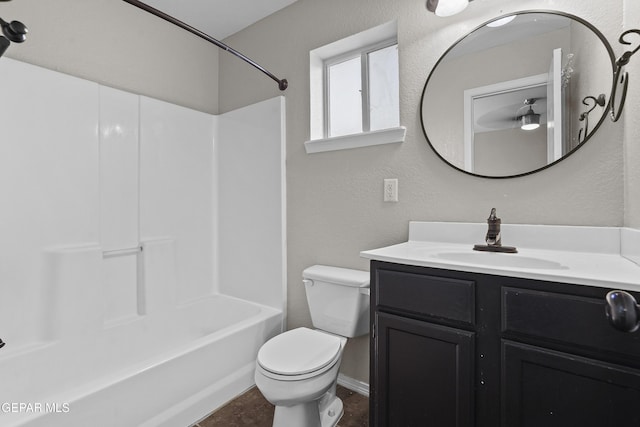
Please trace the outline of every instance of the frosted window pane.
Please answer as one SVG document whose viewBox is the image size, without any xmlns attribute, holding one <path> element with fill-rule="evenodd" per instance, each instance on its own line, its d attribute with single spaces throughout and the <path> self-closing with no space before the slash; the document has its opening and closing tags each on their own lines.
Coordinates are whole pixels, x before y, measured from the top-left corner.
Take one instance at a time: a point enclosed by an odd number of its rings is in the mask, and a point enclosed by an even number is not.
<svg viewBox="0 0 640 427">
<path fill-rule="evenodd" d="M 361 86 L 361 61 L 359 57 L 329 66 L 329 136 L 333 137 L 338 136 L 362 132 L 362 109 Z"/>
<path fill-rule="evenodd" d="M 399 85 L 398 52 L 397 45 L 395 45 L 369 53 L 369 70 L 370 74 L 369 79 L 370 113 L 370 130 L 375 130 L 391 128 L 399 126 Z"/>
</svg>

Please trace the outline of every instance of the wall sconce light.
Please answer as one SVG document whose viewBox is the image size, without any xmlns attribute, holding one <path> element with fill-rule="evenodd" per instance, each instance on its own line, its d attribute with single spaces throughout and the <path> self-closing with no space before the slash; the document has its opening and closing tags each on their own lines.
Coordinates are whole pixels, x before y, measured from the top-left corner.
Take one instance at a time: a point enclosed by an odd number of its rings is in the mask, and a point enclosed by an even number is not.
<svg viewBox="0 0 640 427">
<path fill-rule="evenodd" d="M 426 5 L 427 9 L 438 16 L 443 17 L 451 16 L 456 14 L 464 10 L 467 6 L 469 2 L 474 0 L 427 0 Z"/>
</svg>

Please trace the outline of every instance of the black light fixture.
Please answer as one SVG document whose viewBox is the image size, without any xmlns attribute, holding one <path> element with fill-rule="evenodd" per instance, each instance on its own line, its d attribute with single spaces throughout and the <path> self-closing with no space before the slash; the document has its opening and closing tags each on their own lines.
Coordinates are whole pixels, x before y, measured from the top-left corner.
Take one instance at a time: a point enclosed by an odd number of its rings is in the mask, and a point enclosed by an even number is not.
<svg viewBox="0 0 640 427">
<path fill-rule="evenodd" d="M 2 28 L 2 32 L 5 37 L 12 42 L 19 43 L 23 43 L 26 39 L 26 35 L 28 31 L 27 27 L 19 21 L 15 21 L 7 22 L 0 18 L 0 27 Z"/>
<path fill-rule="evenodd" d="M 0 36 L 0 55 L 1 57 L 9 46 L 10 46 L 11 42 L 20 43 L 24 42 L 28 31 L 26 26 L 22 23 L 18 21 L 7 22 L 0 18 L 0 25 L 3 36 Z M 5 0 L 0 0 L 1 1 L 7 1 Z"/>
<path fill-rule="evenodd" d="M 467 6 L 469 2 L 474 0 L 427 0 L 426 5 L 427 9 L 438 16 L 443 17 L 451 16 L 456 14 L 464 10 Z"/>
</svg>

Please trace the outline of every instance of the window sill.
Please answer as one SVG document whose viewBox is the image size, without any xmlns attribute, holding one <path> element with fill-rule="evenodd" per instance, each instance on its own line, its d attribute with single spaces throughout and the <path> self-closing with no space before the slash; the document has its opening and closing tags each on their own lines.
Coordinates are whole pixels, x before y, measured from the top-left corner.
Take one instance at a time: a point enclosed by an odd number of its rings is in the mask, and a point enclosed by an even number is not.
<svg viewBox="0 0 640 427">
<path fill-rule="evenodd" d="M 377 145 L 404 142 L 406 131 L 405 127 L 393 128 L 343 136 L 305 141 L 306 154 L 310 154 L 322 152 L 349 149 Z"/>
</svg>

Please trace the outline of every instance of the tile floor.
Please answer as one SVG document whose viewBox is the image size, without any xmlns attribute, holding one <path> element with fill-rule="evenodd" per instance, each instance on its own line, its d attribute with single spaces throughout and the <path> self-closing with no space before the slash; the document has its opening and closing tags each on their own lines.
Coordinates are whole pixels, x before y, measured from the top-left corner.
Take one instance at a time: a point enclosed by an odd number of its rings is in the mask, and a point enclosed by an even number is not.
<svg viewBox="0 0 640 427">
<path fill-rule="evenodd" d="M 254 387 L 216 411 L 211 415 L 192 427 L 240 427 L 244 426 L 261 427 L 272 427 L 274 407 L 261 395 L 258 389 Z M 368 427 L 368 398 L 338 385 L 337 394 L 343 401 L 345 412 L 337 427 Z"/>
</svg>

